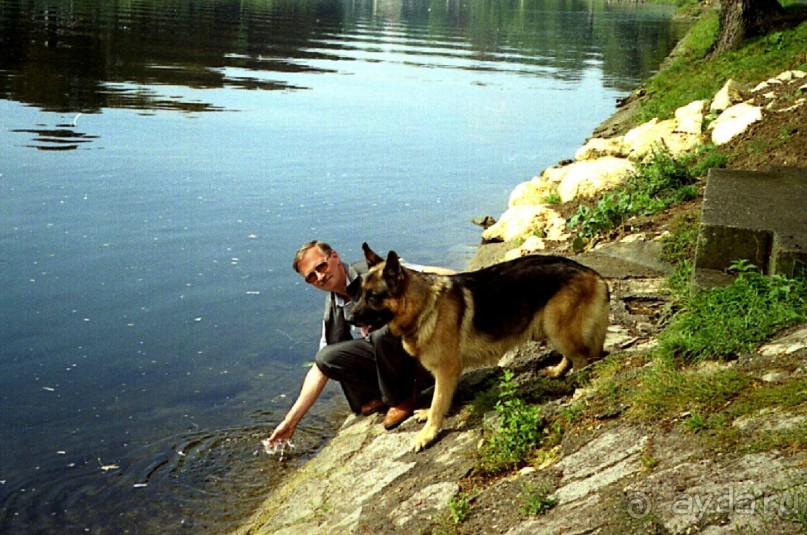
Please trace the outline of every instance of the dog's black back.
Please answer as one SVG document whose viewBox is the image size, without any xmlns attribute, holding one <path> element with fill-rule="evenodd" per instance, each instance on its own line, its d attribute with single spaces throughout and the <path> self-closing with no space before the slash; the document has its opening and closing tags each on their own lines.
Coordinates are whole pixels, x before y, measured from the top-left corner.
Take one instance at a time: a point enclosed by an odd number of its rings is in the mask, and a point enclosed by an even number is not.
<svg viewBox="0 0 807 535">
<path fill-rule="evenodd" d="M 582 273 L 594 273 L 592 270 L 570 259 L 558 256 L 544 255 L 530 255 L 487 267 L 477 271 L 457 274 L 452 277 L 459 286 L 469 289 L 475 302 L 474 327 L 479 331 L 498 337 L 506 336 L 510 332 L 524 330 L 539 310 L 545 307 L 547 303 L 560 289 L 569 285 L 570 281 Z"/>
</svg>

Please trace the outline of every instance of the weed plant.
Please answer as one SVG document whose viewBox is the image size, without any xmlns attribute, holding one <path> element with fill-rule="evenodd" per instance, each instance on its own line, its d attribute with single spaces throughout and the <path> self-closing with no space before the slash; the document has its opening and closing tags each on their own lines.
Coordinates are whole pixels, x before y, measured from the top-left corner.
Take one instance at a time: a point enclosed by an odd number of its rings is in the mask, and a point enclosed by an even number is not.
<svg viewBox="0 0 807 535">
<path fill-rule="evenodd" d="M 516 388 L 512 371 L 506 369 L 499 385 L 499 396 L 495 408 L 499 421 L 481 445 L 478 467 L 482 472 L 491 475 L 513 468 L 522 463 L 540 442 L 543 431 L 543 421 L 540 411 L 540 406 L 528 404 L 516 396 Z"/>
<path fill-rule="evenodd" d="M 470 498 L 468 494 L 461 491 L 460 493 L 450 498 L 449 503 L 449 514 L 451 522 L 455 525 L 458 525 L 466 520 L 470 512 Z"/>
<path fill-rule="evenodd" d="M 561 195 L 557 192 L 553 192 L 555 191 L 549 193 L 544 197 L 543 202 L 544 204 L 553 205 L 558 205 L 562 203 L 562 199 Z"/>
<path fill-rule="evenodd" d="M 558 504 L 558 500 L 551 495 L 551 490 L 548 485 L 539 483 L 535 484 L 531 484 L 525 483 L 522 487 L 522 496 L 524 501 L 520 511 L 529 516 L 544 515 Z"/>
</svg>

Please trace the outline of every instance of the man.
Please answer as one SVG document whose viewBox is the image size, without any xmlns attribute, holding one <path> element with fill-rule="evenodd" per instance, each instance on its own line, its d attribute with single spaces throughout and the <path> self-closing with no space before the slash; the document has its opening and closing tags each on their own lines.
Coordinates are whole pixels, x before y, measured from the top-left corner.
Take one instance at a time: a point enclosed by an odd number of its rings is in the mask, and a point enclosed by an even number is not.
<svg viewBox="0 0 807 535">
<path fill-rule="evenodd" d="M 413 414 L 418 393 L 433 383 L 433 379 L 423 367 L 403 349 L 400 339 L 389 333 L 387 326 L 368 334 L 363 327 L 357 339 L 353 335 L 354 327 L 349 324 L 354 303 L 360 293 L 361 275 L 367 268 L 364 262 L 351 265 L 342 262 L 337 252 L 324 242 L 313 241 L 303 245 L 296 254 L 292 267 L 310 284 L 327 293 L 320 345 L 315 362 L 305 377 L 299 396 L 283 420 L 268 439 L 270 445 L 291 439 L 300 421 L 318 398 L 330 378 L 340 383 L 351 410 L 356 414 L 369 415 L 388 407 L 383 423 L 387 430 L 394 429 Z"/>
</svg>

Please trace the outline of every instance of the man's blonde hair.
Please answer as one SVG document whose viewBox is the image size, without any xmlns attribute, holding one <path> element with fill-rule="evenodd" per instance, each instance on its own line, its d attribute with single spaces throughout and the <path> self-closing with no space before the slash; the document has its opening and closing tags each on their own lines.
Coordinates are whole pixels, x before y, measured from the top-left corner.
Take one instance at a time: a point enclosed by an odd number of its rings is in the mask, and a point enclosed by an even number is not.
<svg viewBox="0 0 807 535">
<path fill-rule="evenodd" d="M 311 248 L 316 247 L 325 255 L 330 255 L 333 250 L 329 244 L 318 240 L 313 240 L 302 245 L 295 255 L 292 268 L 299 273 L 298 266 L 303 257 Z"/>
</svg>

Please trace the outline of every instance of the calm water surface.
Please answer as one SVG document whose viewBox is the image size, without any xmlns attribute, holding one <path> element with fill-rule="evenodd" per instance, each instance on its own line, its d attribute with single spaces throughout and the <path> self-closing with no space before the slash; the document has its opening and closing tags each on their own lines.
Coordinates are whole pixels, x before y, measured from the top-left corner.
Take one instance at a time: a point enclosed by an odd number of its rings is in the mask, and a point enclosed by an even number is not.
<svg viewBox="0 0 807 535">
<path fill-rule="evenodd" d="M 330 241 L 347 259 L 357 259 L 364 240 L 381 252 L 393 248 L 410 261 L 462 268 L 471 256 L 481 231 L 468 222 L 473 216 L 504 212 L 510 189 L 572 152 L 625 94 L 653 71 L 681 34 L 668 9 L 576 0 L 369 1 L 133 0 L 0 0 L 0 471 L 0 530 L 4 533 L 221 533 L 239 523 L 272 489 L 275 483 L 328 440 L 346 411 L 337 387 L 330 388 L 297 432 L 295 454 L 285 463 L 261 453 L 259 443 L 289 408 L 317 344 L 322 295 L 303 284 L 289 266 L 298 245 L 315 237 Z"/>
</svg>

